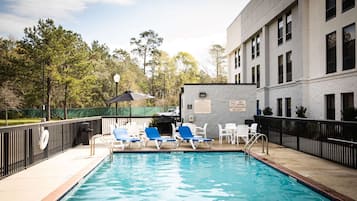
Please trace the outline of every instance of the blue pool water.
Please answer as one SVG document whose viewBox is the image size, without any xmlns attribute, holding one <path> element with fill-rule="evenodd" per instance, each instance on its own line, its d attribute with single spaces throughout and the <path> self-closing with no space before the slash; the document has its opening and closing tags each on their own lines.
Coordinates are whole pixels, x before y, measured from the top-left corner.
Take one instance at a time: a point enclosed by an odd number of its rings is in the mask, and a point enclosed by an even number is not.
<svg viewBox="0 0 357 201">
<path fill-rule="evenodd" d="M 99 166 L 82 182 L 64 197 L 63 200 L 136 200 L 191 200 L 195 201 L 204 200 L 282 200 L 329 200 L 304 185 L 255 159 L 245 160 L 244 153 L 234 152 L 205 152 L 203 153 L 144 153 L 136 154 L 132 153 L 122 154 L 114 154 L 113 161 L 106 160 Z"/>
</svg>

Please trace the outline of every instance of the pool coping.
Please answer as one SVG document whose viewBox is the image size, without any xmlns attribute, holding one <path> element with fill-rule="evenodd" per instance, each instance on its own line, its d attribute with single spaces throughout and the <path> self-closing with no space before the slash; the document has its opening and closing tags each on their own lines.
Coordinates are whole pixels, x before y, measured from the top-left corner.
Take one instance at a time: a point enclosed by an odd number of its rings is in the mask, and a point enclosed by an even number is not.
<svg viewBox="0 0 357 201">
<path fill-rule="evenodd" d="M 272 167 L 286 175 L 291 177 L 295 179 L 299 182 L 309 187 L 313 190 L 325 196 L 334 200 L 354 201 L 355 200 L 334 190 L 320 183 L 302 175 L 279 164 L 255 153 L 251 152 L 250 155 L 256 159 L 271 167 Z M 41 200 L 46 201 L 58 200 L 62 198 L 82 180 L 94 169 L 106 158 L 110 155 L 105 155 L 98 158 L 82 169 L 68 180 L 46 196 L 46 197 Z M 189 152 L 244 152 L 241 150 L 226 150 L 228 149 L 221 150 L 217 149 L 211 150 L 212 149 L 192 150 L 164 150 L 122 150 L 115 153 L 159 153 L 182 152 L 182 153 Z"/>
<path fill-rule="evenodd" d="M 102 156 L 97 158 L 69 179 L 58 187 L 41 200 L 44 201 L 50 201 L 62 199 L 68 192 L 72 189 L 94 169 L 106 158 L 108 157 L 108 155 L 104 155 Z"/>
<path fill-rule="evenodd" d="M 353 201 L 355 200 L 334 190 L 314 180 L 304 176 L 298 173 L 279 164 L 271 160 L 270 160 L 263 156 L 261 156 L 255 153 L 250 153 L 250 155 L 254 157 L 256 159 L 276 169 L 284 174 L 285 174 L 295 179 L 299 182 L 309 187 L 313 190 L 325 196 L 334 200 Z"/>
</svg>

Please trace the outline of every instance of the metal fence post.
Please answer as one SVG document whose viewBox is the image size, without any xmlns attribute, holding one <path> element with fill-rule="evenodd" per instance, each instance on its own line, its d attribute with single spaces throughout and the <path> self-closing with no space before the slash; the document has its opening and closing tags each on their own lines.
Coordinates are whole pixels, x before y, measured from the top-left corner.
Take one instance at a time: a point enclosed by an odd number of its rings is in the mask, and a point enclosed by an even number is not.
<svg viewBox="0 0 357 201">
<path fill-rule="evenodd" d="M 8 175 L 9 169 L 9 133 L 7 132 L 5 133 L 4 134 L 4 165 L 3 176 L 4 176 Z"/>
<path fill-rule="evenodd" d="M 29 129 L 28 140 L 29 157 L 29 164 L 32 164 L 33 162 L 33 140 L 32 136 L 33 132 L 32 134 L 32 129 Z"/>
<path fill-rule="evenodd" d="M 26 170 L 27 166 L 27 154 L 28 156 L 27 150 L 28 138 L 27 133 L 27 129 L 25 129 L 24 132 L 24 167 Z"/>
</svg>

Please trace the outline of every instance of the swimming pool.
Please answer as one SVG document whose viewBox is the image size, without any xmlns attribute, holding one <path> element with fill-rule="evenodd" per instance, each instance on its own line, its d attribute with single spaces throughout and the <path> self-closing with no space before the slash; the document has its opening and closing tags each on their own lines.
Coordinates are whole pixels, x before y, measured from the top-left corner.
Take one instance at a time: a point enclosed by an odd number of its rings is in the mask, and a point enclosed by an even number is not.
<svg viewBox="0 0 357 201">
<path fill-rule="evenodd" d="M 307 200 L 329 200 L 306 186 L 255 159 L 245 160 L 244 154 L 239 152 L 205 152 L 201 153 L 193 152 L 188 153 L 172 152 L 170 153 L 126 153 L 114 154 L 112 162 L 108 158 L 100 165 L 62 199 L 67 201 L 78 200 L 197 200 Z"/>
</svg>

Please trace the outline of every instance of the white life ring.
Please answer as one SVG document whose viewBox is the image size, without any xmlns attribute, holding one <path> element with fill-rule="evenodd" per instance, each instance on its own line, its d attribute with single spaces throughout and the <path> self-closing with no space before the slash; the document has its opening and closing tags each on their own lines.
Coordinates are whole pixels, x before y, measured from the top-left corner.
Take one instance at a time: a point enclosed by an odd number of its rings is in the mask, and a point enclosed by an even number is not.
<svg viewBox="0 0 357 201">
<path fill-rule="evenodd" d="M 47 147 L 49 139 L 49 131 L 47 130 L 42 130 L 39 143 L 40 149 L 43 150 Z"/>
</svg>

